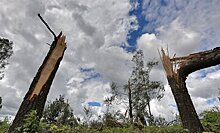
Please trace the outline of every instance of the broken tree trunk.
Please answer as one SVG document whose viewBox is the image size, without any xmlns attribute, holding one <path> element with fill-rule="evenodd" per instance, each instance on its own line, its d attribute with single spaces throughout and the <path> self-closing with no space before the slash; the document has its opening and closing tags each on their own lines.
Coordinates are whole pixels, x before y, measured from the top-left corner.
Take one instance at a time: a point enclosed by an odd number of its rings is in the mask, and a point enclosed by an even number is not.
<svg viewBox="0 0 220 133">
<path fill-rule="evenodd" d="M 30 111 L 35 110 L 37 111 L 37 115 L 39 119 L 43 116 L 42 115 L 44 107 L 52 82 L 59 67 L 59 65 L 63 57 L 65 49 L 66 49 L 65 36 L 63 36 L 61 32 L 58 37 L 55 38 L 45 59 L 44 60 L 32 82 L 28 91 L 25 96 L 21 105 L 11 126 L 10 125 L 9 132 L 11 133 L 15 132 L 15 129 L 23 126 L 25 117 Z"/>
<path fill-rule="evenodd" d="M 191 54 L 189 56 L 173 58 L 171 60 L 167 51 L 167 55 L 162 48 L 161 51 L 161 58 L 167 77 L 170 86 L 176 102 L 177 104 L 180 115 L 182 121 L 183 127 L 187 129 L 191 132 L 202 132 L 203 130 L 202 124 L 201 124 L 188 92 L 185 81 L 188 75 L 193 72 L 201 69 L 213 66 L 220 64 L 220 50 L 219 48 L 215 48 L 215 49 L 197 53 Z"/>
</svg>

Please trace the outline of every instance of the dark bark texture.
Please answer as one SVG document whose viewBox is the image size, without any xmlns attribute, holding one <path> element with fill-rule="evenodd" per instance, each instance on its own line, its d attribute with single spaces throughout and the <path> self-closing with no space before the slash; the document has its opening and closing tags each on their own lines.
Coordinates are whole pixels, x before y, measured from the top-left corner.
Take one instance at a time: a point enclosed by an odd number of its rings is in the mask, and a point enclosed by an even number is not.
<svg viewBox="0 0 220 133">
<path fill-rule="evenodd" d="M 128 82 L 128 92 L 129 106 L 129 111 L 130 123 L 133 124 L 133 114 L 132 110 L 133 110 L 132 104 L 132 100 L 131 97 L 132 99 L 131 92 L 130 79 Z"/>
<path fill-rule="evenodd" d="M 162 54 L 161 59 L 163 63 L 165 71 L 166 72 L 168 81 L 177 104 L 180 115 L 182 121 L 183 127 L 187 129 L 191 132 L 202 132 L 203 128 L 201 123 L 199 119 L 187 89 L 185 81 L 188 75 L 191 73 L 201 69 L 206 68 L 220 64 L 220 48 L 215 48 L 215 49 L 197 53 L 191 54 L 188 56 L 183 57 L 179 57 L 171 59 L 170 59 L 168 54 L 167 56 L 162 48 Z M 178 66 L 178 68 L 173 68 L 174 66 Z"/>
<path fill-rule="evenodd" d="M 30 111 L 35 110 L 37 111 L 37 115 L 39 119 L 43 116 L 42 115 L 44 108 L 45 103 L 52 83 L 56 73 L 59 67 L 60 63 L 62 59 L 66 48 L 66 44 L 64 43 L 65 39 L 65 37 L 64 35 L 63 37 L 61 32 L 60 35 L 54 39 L 54 40 L 47 55 L 44 60 L 32 82 L 28 91 L 25 96 L 21 105 L 19 109 L 11 126 L 10 127 L 8 132 L 11 133 L 15 132 L 15 129 L 22 126 L 24 124 L 24 120 L 26 116 Z M 50 64 L 52 63 L 47 61 L 51 60 L 55 65 L 52 67 L 48 76 L 48 78 L 42 77 L 42 76 L 44 72 L 44 68 L 48 67 L 48 65 L 52 65 Z M 36 91 L 36 87 L 39 82 L 40 78 L 43 78 L 44 83 L 40 89 L 39 88 L 39 92 L 34 92 Z M 58 56 L 56 55 L 58 58 L 55 59 L 54 57 L 55 51 L 55 49 L 59 49 L 60 47 L 62 48 L 61 51 L 61 55 Z M 62 40 L 62 42 L 59 41 Z"/>
<path fill-rule="evenodd" d="M 195 109 L 194 107 L 191 99 L 185 84 L 185 80 L 182 80 L 178 82 L 176 80 L 174 77 L 167 76 L 168 81 L 175 99 L 180 115 L 182 122 L 183 127 L 187 129 L 191 132 L 202 132 L 203 130 L 203 128 L 201 124 Z"/>
</svg>

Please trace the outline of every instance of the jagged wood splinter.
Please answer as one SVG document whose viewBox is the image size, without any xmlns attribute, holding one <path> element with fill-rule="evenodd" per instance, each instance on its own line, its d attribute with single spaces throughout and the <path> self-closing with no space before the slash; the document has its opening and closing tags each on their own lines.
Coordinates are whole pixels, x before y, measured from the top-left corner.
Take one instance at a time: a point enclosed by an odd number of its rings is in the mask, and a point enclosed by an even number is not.
<svg viewBox="0 0 220 133">
<path fill-rule="evenodd" d="M 18 111 L 12 124 L 9 129 L 9 133 L 11 133 L 15 132 L 15 129 L 23 126 L 25 117 L 30 111 L 35 110 L 37 111 L 37 115 L 39 119 L 43 116 L 42 115 L 44 108 L 45 103 L 52 83 L 56 73 L 59 67 L 60 63 L 63 58 L 64 53 L 66 48 L 65 37 L 62 33 L 62 31 L 57 37 L 55 34 L 50 28 L 48 25 L 39 14 L 38 15 L 43 22 L 54 36 L 54 40 L 52 44 L 47 55 L 44 60 L 32 82 L 28 91 L 25 96 L 21 105 Z"/>
<path fill-rule="evenodd" d="M 220 64 L 220 48 L 215 48 L 215 49 L 197 53 L 191 54 L 188 56 L 182 57 L 170 58 L 168 52 L 166 53 L 162 48 L 161 51 L 160 56 L 167 76 L 168 82 L 170 86 L 176 102 L 177 104 L 180 115 L 182 122 L 183 127 L 187 129 L 191 132 L 202 132 L 203 128 L 201 123 L 199 119 L 187 89 L 185 81 L 188 75 L 191 73 L 201 69 L 206 68 Z"/>
</svg>

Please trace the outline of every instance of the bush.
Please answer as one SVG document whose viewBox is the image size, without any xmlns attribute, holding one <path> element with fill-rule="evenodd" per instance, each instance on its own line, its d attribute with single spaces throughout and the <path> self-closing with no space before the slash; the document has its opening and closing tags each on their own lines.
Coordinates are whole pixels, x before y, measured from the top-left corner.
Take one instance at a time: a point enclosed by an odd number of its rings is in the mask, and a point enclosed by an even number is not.
<svg viewBox="0 0 220 133">
<path fill-rule="evenodd" d="M 6 133 L 10 125 L 9 124 L 8 117 L 4 117 L 6 118 L 2 121 L 0 121 L 0 133 Z"/>
<path fill-rule="evenodd" d="M 39 129 L 40 129 L 39 124 L 39 117 L 38 119 L 36 110 L 33 110 L 31 111 L 27 114 L 25 119 L 24 120 L 24 125 L 23 123 L 22 127 L 19 127 L 15 129 L 16 131 L 14 132 L 18 132 L 21 133 L 19 132 L 26 133 L 38 133 Z"/>
<path fill-rule="evenodd" d="M 220 110 L 218 108 L 214 107 L 213 109 L 202 112 L 200 115 L 202 119 L 201 120 L 203 126 L 205 131 L 220 132 Z"/>
</svg>

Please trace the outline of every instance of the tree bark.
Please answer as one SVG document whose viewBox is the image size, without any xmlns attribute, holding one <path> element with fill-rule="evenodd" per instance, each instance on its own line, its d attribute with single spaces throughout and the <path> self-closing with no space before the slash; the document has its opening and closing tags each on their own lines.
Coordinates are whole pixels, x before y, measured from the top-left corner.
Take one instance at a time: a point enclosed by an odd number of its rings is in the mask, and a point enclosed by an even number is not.
<svg viewBox="0 0 220 133">
<path fill-rule="evenodd" d="M 201 124 L 195 109 L 194 107 L 191 99 L 185 84 L 185 80 L 182 80 L 178 82 L 177 81 L 174 77 L 168 76 L 167 77 L 168 81 L 175 99 L 180 115 L 183 127 L 187 129 L 191 132 L 202 132 L 203 130 L 203 128 Z"/>
<path fill-rule="evenodd" d="M 129 106 L 129 114 L 130 120 L 130 124 L 133 124 L 133 118 L 132 105 L 132 101 L 131 97 L 132 99 L 131 92 L 130 80 L 129 78 L 128 85 L 128 92 Z"/>
<path fill-rule="evenodd" d="M 18 111 L 12 124 L 9 129 L 9 133 L 11 133 L 15 132 L 15 129 L 22 126 L 24 124 L 24 120 L 26 116 L 30 111 L 35 110 L 37 111 L 37 115 L 39 119 L 39 121 L 42 116 L 42 115 L 49 90 L 59 66 L 64 54 L 66 48 L 65 37 L 64 35 L 63 37 L 61 32 L 54 40 L 47 55 L 44 60 L 32 82 L 28 91 L 25 96 L 21 105 Z"/>
<path fill-rule="evenodd" d="M 184 128 L 186 128 L 191 132 L 202 132 L 203 130 L 202 124 L 201 124 L 189 94 L 186 85 L 185 81 L 188 75 L 191 73 L 201 69 L 213 66 L 220 64 L 220 48 L 215 48 L 215 49 L 197 53 L 191 54 L 189 56 L 181 57 L 174 58 L 170 59 L 168 54 L 165 53 L 163 49 L 161 49 L 161 58 L 165 71 L 167 75 L 167 78 L 173 94 L 178 107 L 178 108 L 182 122 Z"/>
<path fill-rule="evenodd" d="M 149 122 L 148 120 L 150 126 L 151 125 L 152 125 L 154 118 L 153 120 L 153 116 L 151 112 L 150 104 L 150 100 L 148 98 L 148 104 L 147 102 L 148 108 L 148 112 L 149 118 L 148 116 Z M 145 123 L 146 123 L 146 122 L 145 121 Z"/>
</svg>

